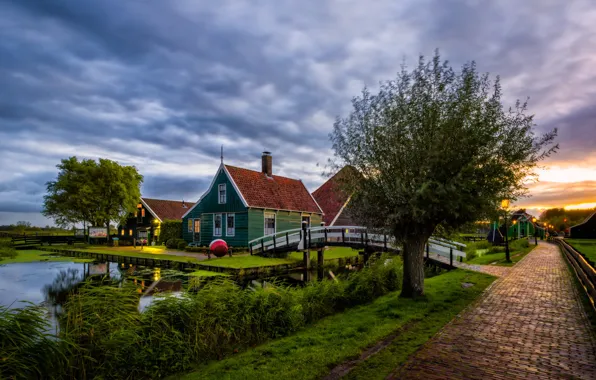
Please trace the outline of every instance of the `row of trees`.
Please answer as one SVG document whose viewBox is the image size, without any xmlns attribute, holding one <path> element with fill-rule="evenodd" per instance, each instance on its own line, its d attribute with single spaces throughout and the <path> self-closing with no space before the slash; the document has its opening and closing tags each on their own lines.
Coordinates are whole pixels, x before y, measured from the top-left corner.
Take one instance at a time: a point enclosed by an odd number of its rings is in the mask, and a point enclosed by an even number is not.
<svg viewBox="0 0 596 380">
<path fill-rule="evenodd" d="M 114 161 L 106 159 L 93 160 L 89 159 L 78 160 L 76 156 L 61 161 L 57 166 L 59 172 L 56 180 L 47 183 L 47 194 L 44 198 L 44 204 L 42 214 L 55 220 L 58 225 L 64 227 L 78 224 L 109 227 L 111 220 L 118 223 L 126 218 L 129 213 L 134 212 L 140 198 L 140 187 L 143 181 L 143 177 L 134 166 L 123 166 Z"/>
<path fill-rule="evenodd" d="M 555 229 L 559 231 L 564 231 L 570 227 L 581 223 L 589 216 L 596 211 L 596 209 L 587 209 L 567 210 L 563 208 L 551 208 L 543 211 L 540 217 L 540 220 L 554 226 Z"/>
</svg>

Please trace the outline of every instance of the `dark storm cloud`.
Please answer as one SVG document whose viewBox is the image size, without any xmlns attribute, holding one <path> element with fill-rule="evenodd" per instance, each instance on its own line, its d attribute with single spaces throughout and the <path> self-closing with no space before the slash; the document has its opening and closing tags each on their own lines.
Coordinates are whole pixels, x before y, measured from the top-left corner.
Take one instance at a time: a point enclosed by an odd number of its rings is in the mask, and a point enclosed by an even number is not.
<svg viewBox="0 0 596 380">
<path fill-rule="evenodd" d="M 556 160 L 581 160 L 583 151 L 593 152 L 595 112 L 591 100 L 596 90 L 592 53 L 596 46 L 589 1 L 564 2 L 544 0 L 519 3 L 512 0 L 495 2 L 450 0 L 353 2 L 236 1 L 198 2 L 189 0 L 157 1 L 30 1 L 0 3 L 0 212 L 40 208 L 45 184 L 59 159 L 68 156 L 105 157 L 136 166 L 146 176 L 143 192 L 146 196 L 193 200 L 204 191 L 219 163 L 220 145 L 224 145 L 226 163 L 259 169 L 259 152 L 270 149 L 274 155 L 274 170 L 281 175 L 300 177 L 313 190 L 323 179 L 320 174 L 330 152 L 329 134 L 334 117 L 350 111 L 350 98 L 366 85 L 374 89 L 379 81 L 393 78 L 405 56 L 411 66 L 420 53 L 430 55 L 436 47 L 456 66 L 475 58 L 480 70 L 502 75 L 507 103 L 530 96 L 530 109 L 542 131 L 559 126 L 562 151 Z"/>
</svg>

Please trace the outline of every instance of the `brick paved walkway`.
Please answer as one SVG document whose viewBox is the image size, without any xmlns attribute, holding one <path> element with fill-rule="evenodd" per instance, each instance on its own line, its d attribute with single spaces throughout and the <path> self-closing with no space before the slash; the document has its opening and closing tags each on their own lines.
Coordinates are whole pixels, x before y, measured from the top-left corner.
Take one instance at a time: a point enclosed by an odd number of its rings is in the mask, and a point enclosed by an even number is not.
<svg viewBox="0 0 596 380">
<path fill-rule="evenodd" d="M 596 341 L 572 280 L 572 276 L 557 246 L 541 242 L 539 246 L 512 268 L 508 275 L 497 280 L 475 305 L 449 324 L 423 347 L 400 369 L 388 378 L 411 379 L 472 379 L 563 378 L 596 379 Z"/>
</svg>

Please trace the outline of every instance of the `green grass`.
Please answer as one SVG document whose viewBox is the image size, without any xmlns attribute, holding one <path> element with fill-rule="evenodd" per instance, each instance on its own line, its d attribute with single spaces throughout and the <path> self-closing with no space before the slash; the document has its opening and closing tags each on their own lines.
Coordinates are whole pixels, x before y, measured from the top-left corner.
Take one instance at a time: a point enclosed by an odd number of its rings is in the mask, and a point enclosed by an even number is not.
<svg viewBox="0 0 596 380">
<path fill-rule="evenodd" d="M 280 265 L 285 264 L 295 264 L 298 260 L 291 258 L 267 258 L 259 256 L 233 256 L 231 257 L 225 257 L 202 261 L 201 264 L 204 265 L 217 267 L 234 268 L 238 269 Z"/>
<path fill-rule="evenodd" d="M 197 270 L 192 272 L 191 272 L 187 275 L 191 276 L 196 277 L 209 277 L 224 276 L 228 276 L 227 274 L 215 272 L 204 270 Z"/>
<path fill-rule="evenodd" d="M 269 379 L 291 378 L 295 380 L 304 379 L 318 379 L 326 375 L 334 366 L 359 356 L 362 350 L 406 326 L 410 327 L 395 339 L 392 344 L 354 369 L 352 378 L 383 378 L 396 367 L 403 363 L 408 356 L 472 301 L 493 281 L 494 277 L 484 274 L 460 270 L 453 271 L 425 280 L 425 297 L 417 300 L 398 298 L 398 292 L 390 293 L 367 305 L 356 307 L 345 312 L 325 318 L 291 336 L 275 340 L 229 358 L 198 367 L 196 371 L 177 378 L 188 379 Z M 465 289 L 460 285 L 465 281 L 476 285 Z"/>
<path fill-rule="evenodd" d="M 324 259 L 327 260 L 358 256 L 359 255 L 358 250 L 355 250 L 349 247 L 333 247 L 324 251 Z M 303 252 L 293 252 L 289 254 L 289 257 L 298 260 L 303 260 Z M 317 261 L 317 251 L 311 251 L 311 261 Z"/>
<path fill-rule="evenodd" d="M 594 263 L 596 263 L 596 239 L 565 239 L 565 241 L 573 246 L 577 250 L 586 256 L 590 260 Z"/>
<path fill-rule="evenodd" d="M 1 261 L 0 260 L 0 264 L 25 263 L 42 261 L 63 262 L 92 262 L 92 259 L 77 258 L 64 256 L 52 256 L 51 252 L 36 250 L 17 250 L 17 256 L 13 258 L 8 258 Z"/>
<path fill-rule="evenodd" d="M 94 253 L 107 254 L 126 257 L 157 259 L 167 260 L 179 262 L 187 262 L 198 263 L 199 261 L 195 257 L 189 256 L 179 256 L 166 254 L 164 250 L 150 250 L 154 247 L 145 247 L 142 252 L 139 248 L 132 250 L 112 249 L 108 247 L 97 248 L 95 247 L 90 247 L 88 248 L 64 248 L 63 251 L 71 251 L 87 253 Z M 57 249 L 61 250 L 63 249 L 59 248 Z"/>
<path fill-rule="evenodd" d="M 503 251 L 495 253 L 487 252 L 484 250 L 476 250 L 480 255 L 470 260 L 467 260 L 466 263 L 476 265 L 488 265 L 509 266 L 513 266 L 523 258 L 536 247 L 533 240 L 528 247 L 524 247 L 521 240 L 510 243 L 510 254 L 511 262 L 506 262 L 504 248 L 502 247 Z"/>
</svg>

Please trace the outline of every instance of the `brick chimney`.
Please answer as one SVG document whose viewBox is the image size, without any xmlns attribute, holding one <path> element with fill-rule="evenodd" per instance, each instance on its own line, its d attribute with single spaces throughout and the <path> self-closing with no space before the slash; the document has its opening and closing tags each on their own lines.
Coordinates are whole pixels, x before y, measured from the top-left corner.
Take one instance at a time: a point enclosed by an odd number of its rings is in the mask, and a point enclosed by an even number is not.
<svg viewBox="0 0 596 380">
<path fill-rule="evenodd" d="M 262 173 L 266 174 L 268 177 L 272 177 L 272 157 L 270 152 L 266 151 L 265 150 L 262 154 Z"/>
</svg>

